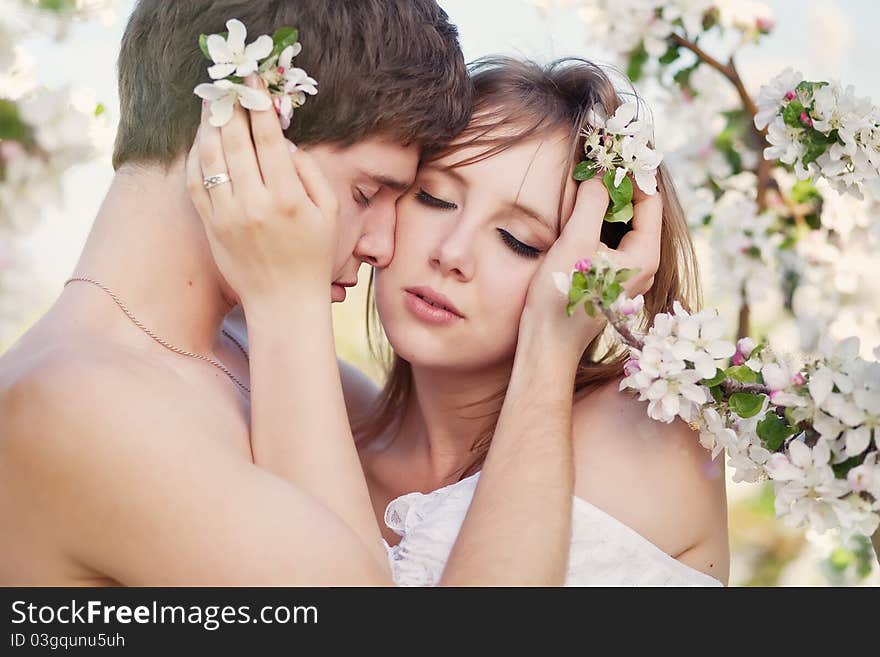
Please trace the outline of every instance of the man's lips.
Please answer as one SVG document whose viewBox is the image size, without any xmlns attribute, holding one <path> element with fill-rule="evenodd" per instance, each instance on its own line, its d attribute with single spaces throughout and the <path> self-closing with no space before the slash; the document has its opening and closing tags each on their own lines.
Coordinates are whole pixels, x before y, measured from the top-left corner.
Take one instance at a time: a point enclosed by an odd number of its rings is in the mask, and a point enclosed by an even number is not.
<svg viewBox="0 0 880 657">
<path fill-rule="evenodd" d="M 465 318 L 463 314 L 452 302 L 449 298 L 427 286 L 406 288 L 405 291 L 420 298 L 429 304 L 445 310 L 461 318 Z"/>
</svg>

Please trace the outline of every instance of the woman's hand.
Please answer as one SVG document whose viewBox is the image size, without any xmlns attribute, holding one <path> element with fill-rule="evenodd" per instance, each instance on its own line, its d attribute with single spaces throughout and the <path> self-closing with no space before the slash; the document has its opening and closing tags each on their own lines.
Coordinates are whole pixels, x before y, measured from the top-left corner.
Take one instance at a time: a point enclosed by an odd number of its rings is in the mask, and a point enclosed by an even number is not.
<svg viewBox="0 0 880 657">
<path fill-rule="evenodd" d="M 220 129 L 209 125 L 207 108 L 203 108 L 201 126 L 187 162 L 187 186 L 194 204 L 204 224 L 212 253 L 221 273 L 245 306 L 268 299 L 288 299 L 294 289 L 298 297 L 310 295 L 329 301 L 335 254 L 338 204 L 332 189 L 315 161 L 284 138 L 278 118 L 273 110 L 247 112 L 236 104 L 233 119 Z M 206 190 L 203 183 L 205 177 L 226 173 L 231 180 Z M 260 79 L 252 75 L 246 83 L 265 92 Z"/>
<path fill-rule="evenodd" d="M 579 259 L 592 257 L 600 252 L 619 268 L 633 268 L 639 271 L 624 284 L 625 293 L 630 297 L 646 293 L 652 286 L 659 264 L 663 203 L 659 192 L 651 196 L 645 194 L 635 186 L 633 228 L 623 238 L 617 249 L 611 249 L 599 241 L 602 224 L 609 200 L 608 194 L 601 180 L 595 178 L 579 184 L 574 208 L 568 220 L 563 224 L 561 235 L 548 252 L 530 286 L 521 324 L 521 330 L 533 331 L 537 329 L 544 340 L 549 339 L 574 351 L 578 360 L 589 344 L 604 329 L 605 321 L 601 315 L 591 318 L 581 311 L 568 318 L 565 310 L 568 301 L 560 293 L 553 281 L 553 272 L 569 273 Z"/>
</svg>

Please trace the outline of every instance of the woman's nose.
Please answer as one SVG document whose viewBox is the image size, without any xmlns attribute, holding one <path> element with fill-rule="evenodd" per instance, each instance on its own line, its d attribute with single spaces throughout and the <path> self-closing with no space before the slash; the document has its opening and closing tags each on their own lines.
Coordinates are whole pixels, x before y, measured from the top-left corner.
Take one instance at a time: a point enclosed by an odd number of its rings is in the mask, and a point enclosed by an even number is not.
<svg viewBox="0 0 880 657">
<path fill-rule="evenodd" d="M 440 240 L 430 254 L 431 264 L 444 274 L 454 276 L 462 280 L 468 280 L 473 277 L 474 265 L 474 256 L 473 252 L 474 242 L 473 232 L 468 230 L 463 224 L 459 223 L 444 238 Z"/>
</svg>

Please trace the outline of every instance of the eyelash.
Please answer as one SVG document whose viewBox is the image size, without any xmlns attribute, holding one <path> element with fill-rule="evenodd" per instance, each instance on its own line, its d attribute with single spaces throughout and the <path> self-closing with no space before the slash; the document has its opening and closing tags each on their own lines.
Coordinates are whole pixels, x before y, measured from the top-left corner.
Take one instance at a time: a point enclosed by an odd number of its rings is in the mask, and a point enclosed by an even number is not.
<svg viewBox="0 0 880 657">
<path fill-rule="evenodd" d="M 355 200 L 361 207 L 365 208 L 369 208 L 372 202 L 372 198 L 368 198 L 360 189 L 356 189 L 357 198 Z"/>
<path fill-rule="evenodd" d="M 526 244 L 518 240 L 505 230 L 498 228 L 498 232 L 501 237 L 503 242 L 512 250 L 519 255 L 532 259 L 536 258 L 542 253 L 541 250 Z M 430 207 L 445 210 L 454 210 L 458 208 L 457 204 L 437 198 L 420 189 L 415 195 L 416 199 L 420 202 Z"/>
<path fill-rule="evenodd" d="M 533 259 L 538 257 L 542 252 L 538 249 L 528 245 L 516 239 L 509 233 L 503 229 L 497 228 L 498 231 L 502 239 L 513 251 L 522 256 Z"/>
<path fill-rule="evenodd" d="M 418 201 L 428 206 L 439 209 L 448 210 L 453 210 L 458 209 L 457 204 L 434 197 L 422 189 L 421 189 L 414 195 Z"/>
</svg>

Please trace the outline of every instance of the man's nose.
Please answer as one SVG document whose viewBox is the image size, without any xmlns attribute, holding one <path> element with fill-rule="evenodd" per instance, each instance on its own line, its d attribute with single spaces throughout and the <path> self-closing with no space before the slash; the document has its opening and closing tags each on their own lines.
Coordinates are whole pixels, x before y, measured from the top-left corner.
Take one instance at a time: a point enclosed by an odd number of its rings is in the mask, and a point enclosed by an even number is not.
<svg viewBox="0 0 880 657">
<path fill-rule="evenodd" d="M 364 224 L 364 231 L 355 248 L 354 254 L 359 260 L 378 268 L 384 268 L 388 266 L 393 258 L 395 245 L 396 211 L 395 204 L 391 203 L 381 209 L 377 207 Z"/>
</svg>

